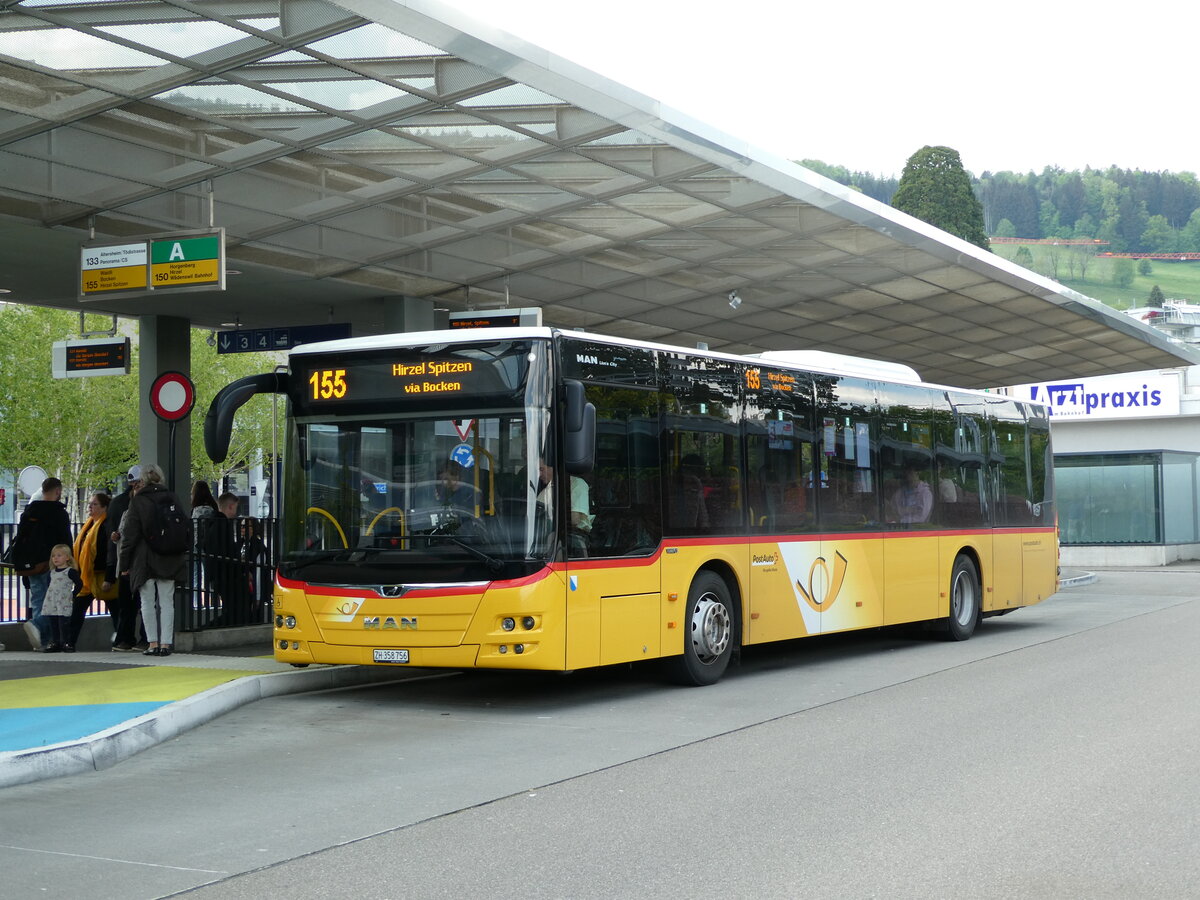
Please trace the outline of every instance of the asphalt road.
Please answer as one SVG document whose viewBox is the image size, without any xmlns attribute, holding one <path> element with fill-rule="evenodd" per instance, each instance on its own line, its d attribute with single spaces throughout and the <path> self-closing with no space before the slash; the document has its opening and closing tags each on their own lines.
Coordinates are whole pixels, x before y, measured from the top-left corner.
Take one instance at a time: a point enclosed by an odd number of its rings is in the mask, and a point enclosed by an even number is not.
<svg viewBox="0 0 1200 900">
<path fill-rule="evenodd" d="M 1200 573 L 1193 571 L 1104 572 L 1097 583 L 1062 591 L 1042 605 L 986 622 L 971 641 L 955 645 L 896 631 L 837 637 L 748 650 L 743 665 L 712 688 L 666 687 L 644 666 L 558 676 L 440 673 L 388 685 L 277 698 L 250 705 L 105 771 L 0 790 L 0 897 L 151 898 L 183 891 L 195 898 L 680 897 L 1200 897 L 1200 784 L 1195 747 L 1200 746 Z"/>
</svg>

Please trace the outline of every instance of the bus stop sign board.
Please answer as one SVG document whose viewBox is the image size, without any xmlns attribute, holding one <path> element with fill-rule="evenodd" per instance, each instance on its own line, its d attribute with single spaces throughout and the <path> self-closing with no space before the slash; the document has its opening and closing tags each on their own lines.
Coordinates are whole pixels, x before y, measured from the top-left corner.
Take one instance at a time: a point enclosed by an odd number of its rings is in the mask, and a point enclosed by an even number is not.
<svg viewBox="0 0 1200 900">
<path fill-rule="evenodd" d="M 176 292 L 225 289 L 225 236 L 223 228 L 169 233 L 115 243 L 90 241 L 82 245 L 80 255 L 79 300 L 141 296 L 157 290 Z"/>
<path fill-rule="evenodd" d="M 151 285 L 154 289 L 190 287 L 216 287 L 222 285 L 224 272 L 221 235 L 213 233 L 194 236 L 172 236 L 150 240 Z"/>
</svg>

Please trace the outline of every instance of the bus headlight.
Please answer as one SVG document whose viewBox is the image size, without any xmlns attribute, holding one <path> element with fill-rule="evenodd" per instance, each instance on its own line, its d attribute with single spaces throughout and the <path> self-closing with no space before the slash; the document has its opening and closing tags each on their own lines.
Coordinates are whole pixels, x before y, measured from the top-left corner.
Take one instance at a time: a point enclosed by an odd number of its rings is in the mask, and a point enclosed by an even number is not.
<svg viewBox="0 0 1200 900">
<path fill-rule="evenodd" d="M 504 631 L 513 631 L 515 628 L 515 620 L 511 617 L 506 617 L 501 621 L 501 626 Z"/>
</svg>

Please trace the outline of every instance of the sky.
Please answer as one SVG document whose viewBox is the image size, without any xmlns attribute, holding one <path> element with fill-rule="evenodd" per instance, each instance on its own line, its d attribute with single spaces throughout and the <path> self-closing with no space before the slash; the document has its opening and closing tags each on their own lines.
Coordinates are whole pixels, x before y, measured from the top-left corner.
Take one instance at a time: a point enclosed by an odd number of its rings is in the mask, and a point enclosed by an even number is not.
<svg viewBox="0 0 1200 900">
<path fill-rule="evenodd" d="M 1067 0 L 980 2 L 817 2 L 813 0 L 742 0 L 732 5 L 660 0 L 607 0 L 599 4 L 554 0 L 441 0 L 472 16 L 637 90 L 749 144 L 791 160 L 814 159 L 877 175 L 900 175 L 907 159 L 924 145 L 946 145 L 958 151 L 968 171 L 1042 171 L 1045 166 L 1200 171 L 1200 142 L 1194 141 L 1193 91 L 1200 10 L 1190 5 L 1148 0 L 1124 7 Z"/>
</svg>

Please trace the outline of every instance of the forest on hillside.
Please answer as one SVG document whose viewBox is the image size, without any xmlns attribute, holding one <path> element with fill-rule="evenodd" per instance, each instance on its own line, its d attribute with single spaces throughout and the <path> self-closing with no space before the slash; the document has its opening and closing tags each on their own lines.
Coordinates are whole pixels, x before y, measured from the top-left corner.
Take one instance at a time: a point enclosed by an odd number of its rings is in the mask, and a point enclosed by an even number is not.
<svg viewBox="0 0 1200 900">
<path fill-rule="evenodd" d="M 1049 166 L 1039 174 L 1006 172 L 970 174 L 972 186 L 983 207 L 986 232 L 994 237 L 1090 239 L 1106 242 L 1108 251 L 1153 253 L 1200 252 L 1200 183 L 1194 173 L 1149 172 L 1116 168 L 1067 171 Z M 898 179 L 881 177 L 814 160 L 803 160 L 800 164 L 889 205 L 898 185 Z"/>
</svg>

